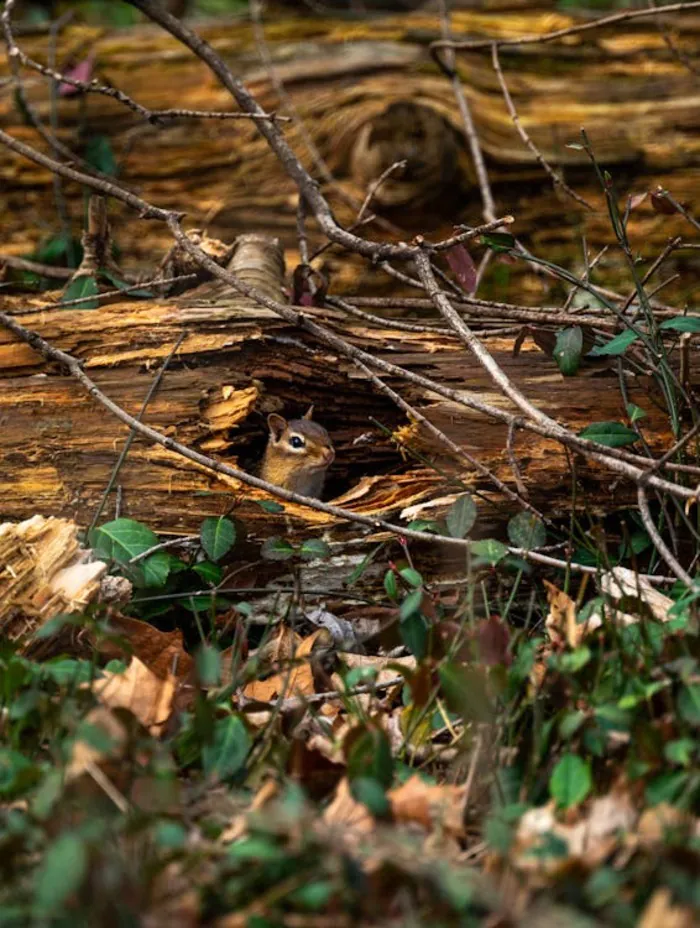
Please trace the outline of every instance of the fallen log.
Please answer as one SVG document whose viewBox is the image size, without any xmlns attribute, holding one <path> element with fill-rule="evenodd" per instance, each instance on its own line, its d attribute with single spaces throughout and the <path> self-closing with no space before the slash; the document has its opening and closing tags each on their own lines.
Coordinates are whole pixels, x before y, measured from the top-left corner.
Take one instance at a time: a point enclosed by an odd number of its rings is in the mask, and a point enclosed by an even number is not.
<svg viewBox="0 0 700 928">
<path fill-rule="evenodd" d="M 501 63 L 522 124 L 542 153 L 594 207 L 592 213 L 556 191 L 513 127 L 488 53 L 459 54 L 456 62 L 486 157 L 498 207 L 517 216 L 516 233 L 533 252 L 570 267 L 581 264 L 581 234 L 593 252 L 611 240 L 604 201 L 585 153 L 568 148 L 585 125 L 601 163 L 611 168 L 622 197 L 662 184 L 679 200 L 692 200 L 700 149 L 697 131 L 700 103 L 696 77 L 669 47 L 653 18 L 545 44 L 502 48 Z M 372 179 L 410 149 L 427 168 L 387 179 L 371 206 L 404 233 L 445 233 L 454 222 L 478 223 L 482 210 L 456 102 L 448 83 L 429 56 L 428 44 L 441 36 L 436 14 L 420 12 L 392 18 L 351 19 L 277 15 L 264 27 L 275 75 L 261 65 L 253 33 L 247 21 L 194 24 L 270 112 L 288 109 L 277 88 L 281 82 L 307 133 L 338 183 L 327 183 L 311 159 L 298 123 L 284 124 L 285 135 L 323 186 L 341 222 L 351 223 Z M 168 120 L 156 127 L 107 96 L 77 94 L 58 98 L 59 140 L 107 167 L 95 150 L 110 145 L 121 181 L 160 206 L 185 210 L 194 223 L 227 242 L 251 228 L 279 236 L 291 256 L 296 245 L 295 220 L 298 193 L 249 120 Z M 172 38 L 151 25 L 118 32 L 76 26 L 61 33 L 57 60 L 63 65 L 95 54 L 95 74 L 153 110 L 170 108 L 231 111 L 232 100 L 204 66 Z M 0 148 L 0 167 L 4 180 L 0 201 L 4 219 L 0 252 L 27 256 L 57 225 L 51 173 Z M 566 27 L 575 20 L 544 5 L 540 10 L 473 9 L 454 11 L 452 24 L 455 37 L 511 38 Z M 119 204 L 113 211 L 113 227 L 127 266 L 149 271 L 172 243 L 164 225 L 143 222 Z M 670 236 L 690 232 L 681 217 L 656 213 L 648 200 L 632 212 L 629 224 L 631 242 L 655 257 Z M 334 289 L 396 287 L 394 282 L 331 250 L 327 256 Z M 486 282 L 491 294 L 503 299 L 515 276 L 525 300 L 539 301 L 547 284 L 515 268 L 496 267 Z M 668 300 L 691 296 L 699 262 L 695 251 L 674 253 L 665 270 L 681 275 L 666 292 Z M 700 16 L 691 11 L 672 19 L 674 47 L 679 55 L 693 55 L 698 43 Z M 0 120 L 18 139 L 37 141 L 9 93 L 0 103 Z M 27 98 L 46 124 L 51 114 L 45 78 L 25 70 Z M 77 236 L 82 224 L 82 189 L 69 182 L 62 185 L 72 232 Z M 22 47 L 39 62 L 47 61 L 48 37 L 22 37 Z M 607 256 L 608 274 L 622 266 L 615 254 Z M 386 229 L 368 227 L 367 234 L 386 235 Z"/>
<path fill-rule="evenodd" d="M 432 499 L 441 513 L 464 485 L 480 492 L 485 520 L 515 511 L 495 487 L 398 410 L 388 396 L 373 387 L 351 362 L 251 300 L 229 293 L 218 283 L 205 285 L 179 298 L 117 303 L 95 310 L 48 309 L 38 297 L 7 299 L 19 323 L 83 362 L 85 371 L 115 404 L 137 416 L 159 365 L 176 349 L 157 393 L 145 409 L 145 423 L 197 451 L 253 472 L 266 442 L 265 416 L 273 411 L 296 416 L 313 402 L 318 420 L 330 431 L 337 453 L 326 494 L 338 505 L 363 515 L 415 517 Z M 0 518 L 23 519 L 38 511 L 70 518 L 83 527 L 90 524 L 129 431 L 86 394 L 84 388 L 5 329 L 0 329 L 0 458 Z M 167 533 L 196 532 L 204 517 L 235 509 L 252 533 L 281 532 L 291 519 L 307 531 L 338 524 L 334 517 L 289 503 L 277 517 L 254 504 L 267 494 L 210 471 L 137 436 L 118 477 L 122 513 Z M 525 431 L 517 432 L 509 452 L 507 426 L 413 384 L 386 377 L 385 382 L 512 489 L 517 488 L 513 459 L 533 504 L 553 516 L 571 507 L 571 463 L 558 443 Z M 592 422 L 625 419 L 617 369 L 606 361 L 585 362 L 577 377 L 563 378 L 552 358 L 527 341 L 514 357 L 512 336 L 488 338 L 489 350 L 508 376 L 538 408 L 575 432 Z M 372 354 L 501 408 L 514 409 L 463 345 L 449 334 L 364 325 L 334 309 L 305 307 L 303 312 Z M 634 497 L 600 467 L 580 460 L 576 467 L 580 505 L 610 510 Z M 667 418 L 655 406 L 655 391 L 648 378 L 640 376 L 627 381 L 628 398 L 646 410 L 645 435 L 652 449 L 665 449 L 673 443 Z M 282 298 L 282 256 L 262 262 L 253 257 L 248 271 L 249 252 L 238 247 L 231 265 L 242 278 L 249 272 L 260 285 L 260 267 L 268 268 L 262 287 Z M 114 516 L 111 499 L 103 517 Z"/>
</svg>

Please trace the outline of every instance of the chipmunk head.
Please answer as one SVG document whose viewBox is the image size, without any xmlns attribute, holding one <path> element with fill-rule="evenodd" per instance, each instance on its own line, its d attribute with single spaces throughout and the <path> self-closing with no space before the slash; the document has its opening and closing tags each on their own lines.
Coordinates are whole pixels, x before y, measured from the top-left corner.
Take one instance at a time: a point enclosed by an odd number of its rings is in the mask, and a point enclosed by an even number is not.
<svg viewBox="0 0 700 928">
<path fill-rule="evenodd" d="M 277 414 L 272 414 L 268 417 L 269 439 L 263 463 L 262 476 L 271 482 L 304 495 L 315 496 L 320 495 L 326 471 L 335 458 L 335 452 L 329 435 L 325 428 L 312 420 L 313 405 L 301 419 L 288 420 Z"/>
</svg>

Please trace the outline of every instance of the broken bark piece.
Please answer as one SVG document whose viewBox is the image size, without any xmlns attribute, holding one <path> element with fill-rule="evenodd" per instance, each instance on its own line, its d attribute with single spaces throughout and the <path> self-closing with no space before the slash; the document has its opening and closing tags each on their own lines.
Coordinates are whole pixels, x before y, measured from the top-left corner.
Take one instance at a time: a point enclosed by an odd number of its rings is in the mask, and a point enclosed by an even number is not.
<svg viewBox="0 0 700 928">
<path fill-rule="evenodd" d="M 45 623 L 60 613 L 82 612 L 89 603 L 98 599 L 102 580 L 108 566 L 102 561 L 89 561 L 91 552 L 79 545 L 77 525 L 70 520 L 36 515 L 26 521 L 18 523 L 7 522 L 0 525 L 0 631 L 4 637 L 22 646 Z"/>
</svg>

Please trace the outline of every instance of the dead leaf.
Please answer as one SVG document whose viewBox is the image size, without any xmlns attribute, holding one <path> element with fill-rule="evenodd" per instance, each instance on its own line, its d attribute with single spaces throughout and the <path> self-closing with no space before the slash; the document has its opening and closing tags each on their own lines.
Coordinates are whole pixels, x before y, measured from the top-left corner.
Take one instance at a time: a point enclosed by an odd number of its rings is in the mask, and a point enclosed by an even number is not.
<svg viewBox="0 0 700 928">
<path fill-rule="evenodd" d="M 291 666 L 288 670 L 274 675 L 264 680 L 254 680 L 243 689 L 246 698 L 266 703 L 272 702 L 282 697 L 313 695 L 315 690 L 312 665 L 308 660 L 303 663 Z M 319 628 L 295 647 L 293 660 L 298 661 L 309 657 L 317 644 L 321 642 L 326 644 L 330 636 L 326 629 Z M 279 646 L 273 653 L 278 664 L 281 660 L 277 655 L 281 652 L 289 653 L 289 639 L 281 636 L 275 643 Z"/>
<path fill-rule="evenodd" d="M 446 254 L 446 258 L 451 270 L 455 275 L 462 289 L 468 294 L 473 294 L 476 290 L 478 279 L 477 269 L 471 256 L 466 248 L 463 244 L 458 244 L 447 250 Z"/>
<path fill-rule="evenodd" d="M 413 775 L 404 784 L 388 792 L 387 797 L 390 801 L 394 819 L 398 822 L 419 824 L 428 831 L 441 829 L 455 837 L 464 836 L 463 807 L 465 791 L 464 786 L 441 785 L 426 784 L 418 775 Z"/>
<path fill-rule="evenodd" d="M 673 905 L 671 890 L 665 887 L 656 889 L 644 910 L 637 924 L 637 928 L 692 928 L 697 925 L 697 920 L 690 908 Z"/>
<path fill-rule="evenodd" d="M 125 673 L 114 673 L 105 671 L 103 678 L 97 680 L 92 684 L 93 691 L 102 704 L 111 708 L 126 708 L 154 735 L 159 735 L 170 716 L 175 692 L 176 680 L 170 673 L 165 680 L 161 680 L 137 658 L 133 657 Z"/>
<path fill-rule="evenodd" d="M 512 657 L 509 651 L 510 635 L 508 627 L 498 615 L 492 615 L 488 618 L 479 622 L 476 629 L 476 635 L 480 659 L 485 665 L 490 666 L 502 664 L 509 665 L 512 661 Z"/>
<path fill-rule="evenodd" d="M 279 795 L 280 789 L 279 784 L 273 779 L 267 779 L 257 792 L 245 813 L 236 816 L 231 824 L 223 830 L 219 837 L 219 841 L 226 844 L 239 839 L 246 833 L 248 825 L 248 815 L 253 812 L 257 812 Z"/>
<path fill-rule="evenodd" d="M 343 778 L 337 786 L 335 796 L 332 802 L 326 809 L 323 815 L 323 820 L 327 825 L 339 827 L 358 836 L 373 831 L 375 827 L 375 821 L 366 806 L 354 799 L 351 793 L 348 778 Z"/>
<path fill-rule="evenodd" d="M 626 791 L 620 789 L 591 801 L 581 818 L 573 823 L 562 823 L 558 819 L 553 800 L 546 806 L 530 809 L 521 818 L 516 831 L 516 838 L 511 855 L 511 862 L 520 870 L 530 874 L 551 877 L 577 862 L 591 869 L 597 867 L 623 839 L 624 834 L 632 829 L 638 816 Z M 551 834 L 566 845 L 566 854 L 554 852 L 550 855 L 542 854 L 543 844 Z"/>
<path fill-rule="evenodd" d="M 128 640 L 132 655 L 139 659 L 150 671 L 163 680 L 173 673 L 179 680 L 188 677 L 193 667 L 193 659 L 184 649 L 181 631 L 163 632 L 146 622 L 118 614 L 110 615 L 109 622 L 111 629 Z M 100 642 L 100 652 L 109 658 L 120 658 L 124 656 L 124 651 L 116 642 Z"/>
<path fill-rule="evenodd" d="M 566 594 L 550 582 L 544 579 L 544 584 L 547 590 L 547 596 L 550 609 L 545 621 L 545 626 L 553 645 L 561 647 L 567 645 L 572 648 L 578 647 L 581 643 L 586 632 L 586 625 L 577 625 L 575 602 Z"/>
</svg>

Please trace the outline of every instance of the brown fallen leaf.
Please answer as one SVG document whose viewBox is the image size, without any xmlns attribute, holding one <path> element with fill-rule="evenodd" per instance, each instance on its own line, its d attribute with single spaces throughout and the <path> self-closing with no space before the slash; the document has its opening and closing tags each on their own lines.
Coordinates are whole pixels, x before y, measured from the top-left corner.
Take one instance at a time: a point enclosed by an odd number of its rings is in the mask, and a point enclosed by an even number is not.
<svg viewBox="0 0 700 928">
<path fill-rule="evenodd" d="M 137 658 L 133 657 L 124 674 L 105 671 L 103 678 L 96 680 L 92 685 L 93 691 L 101 703 L 110 708 L 126 708 L 154 735 L 159 735 L 171 714 L 176 683 L 176 678 L 169 674 L 165 680 L 161 680 Z"/>
<path fill-rule="evenodd" d="M 223 830 L 218 839 L 222 843 L 227 844 L 239 839 L 246 833 L 248 826 L 248 817 L 250 813 L 257 812 L 280 794 L 279 784 L 274 779 L 268 779 L 262 785 L 253 798 L 252 802 L 245 812 L 236 816 L 228 827 Z"/>
<path fill-rule="evenodd" d="M 334 799 L 324 812 L 323 817 L 324 824 L 340 828 L 347 834 L 357 837 L 375 830 L 375 821 L 366 806 L 354 799 L 351 793 L 348 778 L 343 778 L 337 786 Z"/>
<path fill-rule="evenodd" d="M 255 680 L 246 685 L 244 692 L 245 697 L 249 699 L 267 703 L 272 702 L 283 696 L 284 697 L 311 695 L 315 690 L 313 674 L 311 663 L 307 660 L 302 663 L 292 666 L 285 672 L 276 674 L 264 680 Z M 293 660 L 300 661 L 310 656 L 318 640 L 326 641 L 328 637 L 327 629 L 320 628 L 303 640 L 295 648 Z M 286 643 L 283 650 L 288 654 Z"/>
<path fill-rule="evenodd" d="M 637 924 L 637 928 L 692 928 L 697 925 L 696 917 L 690 908 L 674 905 L 671 892 L 667 887 L 657 888 L 644 910 Z"/>
<path fill-rule="evenodd" d="M 532 878 L 553 876 L 569 867 L 575 862 L 591 869 L 596 868 L 615 847 L 622 844 L 624 837 L 636 824 L 637 815 L 629 795 L 624 789 L 616 789 L 605 796 L 593 799 L 577 822 L 563 823 L 558 820 L 554 802 L 527 811 L 521 818 L 516 831 L 516 839 L 510 854 L 511 863 L 519 870 L 529 873 Z M 566 845 L 567 854 L 552 853 L 548 856 L 542 853 L 542 847 L 547 835 L 554 835 Z"/>
<path fill-rule="evenodd" d="M 544 580 L 550 610 L 545 621 L 545 626 L 553 645 L 560 647 L 566 645 L 572 648 L 578 647 L 582 641 L 587 629 L 585 624 L 578 625 L 576 621 L 576 610 L 574 601 L 566 594 L 549 581 Z"/>
<path fill-rule="evenodd" d="M 413 775 L 402 785 L 389 791 L 387 797 L 390 801 L 394 819 L 398 822 L 419 824 L 428 831 L 441 829 L 455 837 L 464 836 L 463 806 L 465 791 L 464 786 L 434 785 L 426 783 L 417 775 Z"/>
<path fill-rule="evenodd" d="M 178 679 L 188 678 L 193 666 L 193 659 L 184 649 L 181 631 L 164 632 L 143 621 L 116 613 L 109 616 L 110 628 L 118 635 L 127 639 L 131 654 L 139 659 L 150 671 L 164 681 L 173 672 Z M 109 658 L 120 658 L 124 656 L 124 650 L 117 642 L 105 641 L 100 644 L 100 652 Z"/>
</svg>

